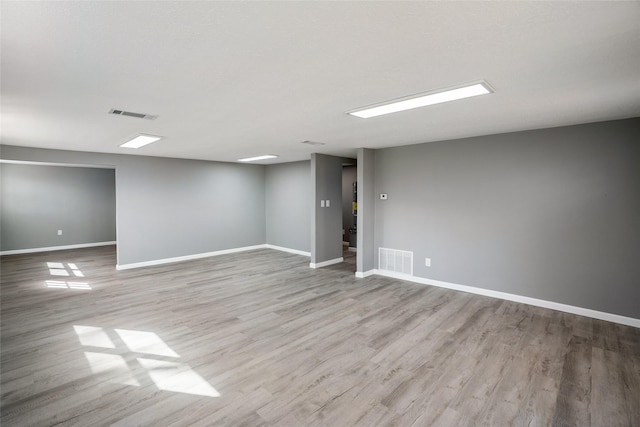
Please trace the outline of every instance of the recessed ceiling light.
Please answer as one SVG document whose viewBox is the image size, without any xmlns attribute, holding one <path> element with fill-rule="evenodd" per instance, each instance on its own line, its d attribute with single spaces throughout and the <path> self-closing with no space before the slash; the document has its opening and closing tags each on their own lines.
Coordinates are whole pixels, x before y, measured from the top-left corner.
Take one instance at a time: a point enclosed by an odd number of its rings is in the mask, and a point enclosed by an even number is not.
<svg viewBox="0 0 640 427">
<path fill-rule="evenodd" d="M 279 157 L 276 155 L 262 155 L 260 156 L 252 157 L 248 158 L 238 159 L 239 162 L 249 162 L 263 160 L 275 158 Z"/>
<path fill-rule="evenodd" d="M 481 81 L 461 86 L 422 93 L 390 101 L 384 103 L 358 109 L 346 113 L 362 118 L 368 118 L 426 106 L 491 93 L 494 91 L 485 81 Z"/>
<path fill-rule="evenodd" d="M 164 137 L 158 136 L 141 134 L 120 145 L 120 147 L 129 148 L 139 148 L 157 141 Z"/>
</svg>

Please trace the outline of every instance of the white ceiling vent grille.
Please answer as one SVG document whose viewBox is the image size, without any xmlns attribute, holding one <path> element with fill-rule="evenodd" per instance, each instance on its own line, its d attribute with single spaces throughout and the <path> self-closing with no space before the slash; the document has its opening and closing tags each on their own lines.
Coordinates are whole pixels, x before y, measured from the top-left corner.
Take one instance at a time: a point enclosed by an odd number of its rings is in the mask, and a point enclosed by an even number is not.
<svg viewBox="0 0 640 427">
<path fill-rule="evenodd" d="M 379 270 L 407 275 L 413 275 L 413 252 L 385 248 L 379 247 Z"/>
<path fill-rule="evenodd" d="M 144 119 L 150 120 L 154 120 L 158 117 L 157 115 L 153 115 L 133 112 L 116 109 L 111 109 L 108 114 L 111 114 L 125 116 Z"/>
</svg>

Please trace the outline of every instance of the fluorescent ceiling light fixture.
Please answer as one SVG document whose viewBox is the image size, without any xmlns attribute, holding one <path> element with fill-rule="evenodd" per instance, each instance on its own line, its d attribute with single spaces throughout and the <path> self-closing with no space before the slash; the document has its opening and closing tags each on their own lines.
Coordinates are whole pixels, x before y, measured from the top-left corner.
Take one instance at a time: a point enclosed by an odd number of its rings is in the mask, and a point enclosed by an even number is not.
<svg viewBox="0 0 640 427">
<path fill-rule="evenodd" d="M 158 136 L 141 134 L 124 143 L 120 145 L 120 147 L 129 148 L 139 148 L 157 141 L 164 137 Z"/>
<path fill-rule="evenodd" d="M 369 118 L 378 116 L 407 110 L 466 98 L 492 93 L 492 89 L 485 81 L 481 81 L 462 86 L 423 93 L 402 98 L 348 112 L 348 114 L 363 118 Z"/>
<path fill-rule="evenodd" d="M 239 162 L 249 162 L 263 160 L 275 158 L 279 157 L 276 155 L 262 155 L 260 156 L 252 157 L 248 158 L 238 159 Z"/>
</svg>

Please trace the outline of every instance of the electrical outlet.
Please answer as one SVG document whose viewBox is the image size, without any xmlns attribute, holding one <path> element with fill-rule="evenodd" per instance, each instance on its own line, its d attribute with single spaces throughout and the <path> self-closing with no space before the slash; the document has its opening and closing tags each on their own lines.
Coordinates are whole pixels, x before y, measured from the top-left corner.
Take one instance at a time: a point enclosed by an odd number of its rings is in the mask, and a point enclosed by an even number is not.
<svg viewBox="0 0 640 427">
<path fill-rule="evenodd" d="M 326 204 L 325 204 L 327 208 L 330 207 L 330 200 L 326 200 Z"/>
<path fill-rule="evenodd" d="M 59 229 L 58 231 L 57 229 L 57 235 L 59 236 L 63 234 L 63 230 Z"/>
<path fill-rule="evenodd" d="M 425 258 L 425 266 L 427 267 L 431 267 L 431 259 L 429 258 Z"/>
<path fill-rule="evenodd" d="M 320 207 L 323 208 L 325 207 L 325 200 L 321 200 L 320 203 Z"/>
</svg>

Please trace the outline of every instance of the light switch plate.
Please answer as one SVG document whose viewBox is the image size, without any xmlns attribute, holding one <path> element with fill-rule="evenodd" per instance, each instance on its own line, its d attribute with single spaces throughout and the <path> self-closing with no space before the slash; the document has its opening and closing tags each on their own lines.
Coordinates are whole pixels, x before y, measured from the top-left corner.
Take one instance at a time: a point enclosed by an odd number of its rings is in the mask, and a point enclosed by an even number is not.
<svg viewBox="0 0 640 427">
<path fill-rule="evenodd" d="M 60 228 L 58 231 L 57 229 L 57 235 L 59 235 L 59 236 L 63 234 L 63 232 Z"/>
<path fill-rule="evenodd" d="M 321 200 L 320 202 L 320 206 L 321 208 L 325 207 L 325 200 Z"/>
<path fill-rule="evenodd" d="M 326 206 L 327 208 L 330 207 L 330 200 L 326 200 Z"/>
</svg>

